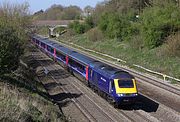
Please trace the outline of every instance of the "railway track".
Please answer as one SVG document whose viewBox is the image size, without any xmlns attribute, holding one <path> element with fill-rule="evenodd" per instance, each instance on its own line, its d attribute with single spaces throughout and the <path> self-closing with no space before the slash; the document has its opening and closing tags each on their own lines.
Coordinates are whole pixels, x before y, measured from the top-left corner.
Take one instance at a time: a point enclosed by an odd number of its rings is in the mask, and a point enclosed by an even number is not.
<svg viewBox="0 0 180 122">
<path fill-rule="evenodd" d="M 93 97 L 93 99 L 88 96 L 96 96 L 98 95 L 93 93 L 91 89 L 87 88 L 86 86 L 79 83 L 80 82 L 71 77 L 70 81 L 75 81 L 70 83 L 73 85 L 67 88 L 62 88 L 63 92 L 67 93 L 68 94 L 70 89 L 72 93 L 79 91 L 77 92 L 84 94 L 84 97 L 79 100 L 79 98 L 73 98 L 72 96 L 72 101 L 83 114 L 87 119 L 89 121 L 100 121 L 107 122 L 105 121 L 112 122 L 118 122 L 119 120 L 124 121 L 122 120 L 127 121 L 135 122 L 138 121 L 149 121 L 151 120 L 142 115 L 137 112 L 133 111 L 127 111 L 117 110 L 115 109 L 105 101 L 102 103 L 97 97 Z M 94 106 L 96 107 L 92 110 L 90 110 L 94 113 L 91 113 L 88 111 L 87 104 L 85 105 L 86 106 L 82 105 L 86 102 L 88 101 L 89 102 L 89 106 Z M 57 70 L 57 67 L 51 65 L 53 64 L 47 64 L 52 66 L 51 67 L 51 68 Z M 62 80 L 60 81 L 57 80 L 52 77 L 56 82 L 57 84 L 60 82 L 62 82 Z M 101 107 L 96 103 L 100 103 L 98 104 L 103 105 L 105 104 L 107 106 Z M 111 109 L 108 109 L 104 110 L 108 105 Z M 111 113 L 106 113 L 106 111 L 108 111 Z M 82 104 L 81 100 L 82 101 L 85 102 Z M 101 113 L 101 115 L 97 115 L 100 113 Z M 66 81 L 64 80 L 64 82 L 68 82 Z M 41 65 L 43 66 L 42 63 Z M 49 74 L 52 75 L 54 74 Z M 82 90 L 83 88 L 83 92 Z M 97 102 L 94 102 L 95 101 Z"/>
<path fill-rule="evenodd" d="M 166 83 L 159 79 L 159 80 L 154 79 L 145 75 L 143 75 L 132 70 L 129 70 L 124 68 L 123 70 L 125 70 L 129 72 L 135 76 L 137 78 L 145 81 L 149 83 L 159 87 L 160 88 L 164 89 L 172 93 L 180 96 L 180 89 L 171 85 L 170 85 L 167 83 Z"/>
<path fill-rule="evenodd" d="M 70 99 L 73 103 L 81 112 L 85 117 L 88 120 L 86 121 L 97 122 L 101 121 L 104 122 L 104 121 L 111 122 L 118 122 L 118 120 L 116 120 L 111 116 L 109 115 L 100 107 L 89 97 L 77 87 L 77 86 L 73 84 L 74 87 L 70 86 L 66 87 L 60 87 L 64 93 L 69 94 L 71 99 Z M 76 98 L 71 95 L 71 93 L 73 93 L 77 92 L 81 94 L 85 94 L 80 100 L 80 98 Z M 58 84 L 60 82 L 62 82 L 62 80 L 60 81 L 54 78 L 53 76 L 54 75 L 50 73 L 52 72 L 49 72 L 49 76 Z M 54 67 L 50 64 L 47 65 L 51 65 L 52 69 L 57 69 L 57 67 Z M 124 117 L 125 121 L 129 121 L 127 120 L 129 119 L 125 118 Z M 40 63 L 43 68 L 44 66 L 43 64 L 39 62 Z M 48 63 L 47 61 L 46 65 Z M 89 107 L 86 106 L 88 105 Z"/>
<path fill-rule="evenodd" d="M 152 121 L 157 120 L 153 117 L 150 117 L 151 119 L 150 119 L 142 114 L 136 111 L 130 111 L 118 110 L 114 109 L 111 105 L 111 109 L 106 110 L 106 111 L 104 110 L 96 103 L 97 101 L 99 102 L 100 100 L 95 97 L 93 99 L 88 96 L 97 96 L 97 95 L 92 93 L 92 89 L 91 91 L 88 87 L 88 91 L 87 88 L 85 85 L 83 85 L 73 78 L 70 79 L 76 82 L 68 82 L 69 83 L 73 84 L 69 87 L 61 87 L 63 92 L 67 93 L 65 94 L 71 93 L 69 92 L 70 88 L 72 93 L 79 91 L 77 92 L 84 94 L 85 94 L 81 99 L 77 98 L 73 98 L 75 97 L 71 96 L 72 99 L 71 100 L 75 105 L 82 113 L 85 117 L 86 117 L 87 121 L 102 121 L 102 120 L 106 122 L 106 121 L 115 122 L 119 120 L 125 119 L 123 120 L 127 121 L 131 121 L 133 122 L 140 121 L 151 121 L 151 120 L 152 119 Z M 63 81 L 62 80 L 60 81 L 54 78 L 53 76 L 54 75 L 50 73 L 51 78 L 57 83 L 55 84 L 60 84 L 58 83 Z M 90 111 L 94 112 L 92 113 L 90 113 L 87 107 L 89 106 L 92 105 L 96 107 Z M 58 70 L 58 68 L 57 67 L 52 65 L 47 62 L 46 64 L 47 66 L 47 64 L 51 66 L 51 69 L 55 69 Z M 107 105 L 102 108 L 105 108 L 110 105 L 107 102 L 103 103 L 102 102 L 99 104 L 103 105 L 103 104 Z M 110 115 L 105 112 L 110 110 L 111 116 L 108 116 Z M 88 101 L 89 103 L 84 105 L 85 101 L 86 103 Z M 44 67 L 46 65 L 40 64 Z M 112 118 L 112 113 L 113 113 L 113 117 Z M 67 81 L 65 79 L 65 82 L 67 82 Z M 84 91 L 81 90 L 84 89 Z M 98 114 L 101 113 L 101 115 Z M 82 102 L 83 100 L 83 104 Z M 104 120 L 102 119 L 106 119 Z M 84 86 L 86 87 L 83 87 Z M 89 95 L 86 95 L 87 94 Z"/>
<path fill-rule="evenodd" d="M 97 121 L 96 118 L 95 118 L 91 115 L 80 101 L 75 98 L 72 94 L 68 92 L 68 90 L 62 87 L 59 87 L 60 90 L 61 88 L 61 92 L 66 93 L 64 94 L 68 95 L 69 99 L 66 99 L 72 102 L 76 107 L 79 111 L 80 109 L 80 111 L 86 119 L 87 121 L 92 122 L 96 122 Z M 51 77 L 54 82 L 55 80 L 56 85 L 58 85 L 58 84 L 57 80 L 53 77 L 51 72 L 49 72 L 48 77 Z M 42 63 L 38 62 L 42 67 L 45 67 Z M 32 56 L 33 57 L 34 57 L 33 53 Z M 48 63 L 48 65 L 52 65 L 50 64 Z M 47 77 L 46 75 L 45 77 Z M 47 65 L 47 62 L 46 63 Z"/>
</svg>

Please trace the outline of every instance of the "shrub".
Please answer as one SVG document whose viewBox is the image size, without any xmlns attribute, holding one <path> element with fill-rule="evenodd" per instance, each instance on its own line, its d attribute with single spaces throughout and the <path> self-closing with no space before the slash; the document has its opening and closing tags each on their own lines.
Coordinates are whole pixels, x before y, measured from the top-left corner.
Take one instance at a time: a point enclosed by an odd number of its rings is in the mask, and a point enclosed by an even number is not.
<svg viewBox="0 0 180 122">
<path fill-rule="evenodd" d="M 133 35 L 138 32 L 136 26 L 135 28 L 134 23 L 135 22 L 131 21 L 132 15 L 123 15 L 116 13 L 106 13 L 101 16 L 101 21 L 99 23 L 99 27 L 105 35 L 106 35 L 110 38 L 120 38 L 122 40 L 129 40 L 132 36 Z"/>
<path fill-rule="evenodd" d="M 84 32 L 84 28 L 82 28 L 81 23 L 80 25 L 79 21 L 75 21 L 72 23 L 70 23 L 69 28 L 70 28 L 76 32 L 76 33 L 80 34 Z"/>
<path fill-rule="evenodd" d="M 98 28 L 94 28 L 90 30 L 87 32 L 87 35 L 89 40 L 95 42 L 95 41 L 99 41 L 103 39 L 103 34 Z"/>
<path fill-rule="evenodd" d="M 16 69 L 18 67 L 20 55 L 21 55 L 23 50 L 22 49 L 21 42 L 20 44 L 21 40 L 22 39 L 18 38 L 16 30 L 10 26 L 0 26 L 0 75 L 11 72 L 11 71 Z"/>
<path fill-rule="evenodd" d="M 180 57 L 180 39 L 179 41 L 180 37 L 180 32 L 179 32 L 174 35 L 172 35 L 167 38 L 166 44 L 165 48 L 166 46 L 164 53 L 171 56 L 176 56 Z"/>
<path fill-rule="evenodd" d="M 143 43 L 140 35 L 136 35 L 138 36 L 133 36 L 133 37 L 129 42 L 130 48 L 141 50 L 143 47 Z"/>
<path fill-rule="evenodd" d="M 0 7 L 1 14 L 0 21 L 0 76 L 1 76 L 6 73 L 10 73 L 12 71 L 16 70 L 16 69 L 18 66 L 20 57 L 23 52 L 23 45 L 25 41 L 27 38 L 28 24 L 29 26 L 30 22 L 28 15 L 28 4 L 26 3 L 20 5 L 18 4 L 14 4 L 12 5 L 8 3 L 5 3 L 1 6 Z"/>
<path fill-rule="evenodd" d="M 82 34 L 88 31 L 91 27 L 85 23 L 80 23 L 79 21 L 75 21 L 69 25 L 69 28 L 73 29 L 77 34 Z"/>
<path fill-rule="evenodd" d="M 93 28 L 95 25 L 93 21 L 93 17 L 92 16 L 88 16 L 85 20 L 85 23 L 91 28 Z"/>
</svg>

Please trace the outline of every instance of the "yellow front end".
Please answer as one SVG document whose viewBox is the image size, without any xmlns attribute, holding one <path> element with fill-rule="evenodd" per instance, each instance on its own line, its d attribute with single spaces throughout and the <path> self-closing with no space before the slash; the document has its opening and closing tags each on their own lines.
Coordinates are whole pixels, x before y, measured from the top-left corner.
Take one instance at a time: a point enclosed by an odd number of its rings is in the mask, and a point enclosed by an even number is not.
<svg viewBox="0 0 180 122">
<path fill-rule="evenodd" d="M 131 80 L 132 82 L 131 87 L 126 86 L 128 87 L 121 87 L 119 84 L 121 83 L 118 83 L 124 80 L 127 80 L 127 79 L 114 79 L 114 83 L 116 91 L 116 94 L 137 94 L 138 90 L 137 92 L 136 82 L 135 79 L 128 79 Z M 127 81 L 123 81 L 125 82 Z"/>
</svg>

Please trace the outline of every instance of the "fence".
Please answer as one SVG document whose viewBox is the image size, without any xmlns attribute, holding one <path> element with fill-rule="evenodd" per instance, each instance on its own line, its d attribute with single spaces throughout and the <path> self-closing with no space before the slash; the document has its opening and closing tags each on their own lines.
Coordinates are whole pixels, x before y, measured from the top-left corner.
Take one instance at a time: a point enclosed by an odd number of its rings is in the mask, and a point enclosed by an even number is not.
<svg viewBox="0 0 180 122">
<path fill-rule="evenodd" d="M 127 61 L 114 57 L 110 55 L 99 52 L 89 49 L 83 47 L 73 43 L 70 43 L 70 44 L 82 49 L 86 51 L 95 53 L 100 55 L 105 56 L 112 59 L 117 61 L 118 62 L 122 62 L 126 64 L 127 62 Z M 171 76 L 169 76 L 165 74 L 160 73 L 155 71 L 153 71 L 142 66 L 134 64 L 131 64 L 136 67 L 144 70 L 150 73 L 152 73 L 163 77 L 163 80 L 166 81 L 166 77 L 167 78 L 180 82 L 180 79 L 175 78 Z M 39 35 L 39 36 L 43 37 L 40 35 Z"/>
</svg>

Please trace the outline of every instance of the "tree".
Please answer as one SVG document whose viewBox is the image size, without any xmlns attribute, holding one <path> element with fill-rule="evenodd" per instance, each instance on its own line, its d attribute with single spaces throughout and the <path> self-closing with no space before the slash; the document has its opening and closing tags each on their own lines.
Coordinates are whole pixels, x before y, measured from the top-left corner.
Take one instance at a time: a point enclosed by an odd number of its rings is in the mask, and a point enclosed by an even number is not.
<svg viewBox="0 0 180 122">
<path fill-rule="evenodd" d="M 174 3 L 167 3 L 169 4 L 164 4 L 162 8 L 162 6 L 155 6 L 148 8 L 144 9 L 143 13 L 141 15 L 140 20 L 141 28 L 140 26 L 141 32 L 141 36 L 142 36 L 144 41 L 144 45 L 150 48 L 154 48 L 160 46 L 164 42 L 166 37 L 167 37 L 171 34 L 179 30 L 180 24 L 179 19 L 180 21 L 180 14 L 179 16 L 180 10 Z"/>
<path fill-rule="evenodd" d="M 106 8 L 105 7 L 105 3 L 98 3 L 95 8 L 92 16 L 93 20 L 93 21 L 95 24 L 96 26 L 99 22 L 102 14 L 105 13 Z"/>
<path fill-rule="evenodd" d="M 30 23 L 28 13 L 28 7 L 29 7 L 27 3 L 21 4 L 22 5 L 16 4 L 18 5 L 12 5 L 8 3 L 4 3 L 3 6 L 0 7 L 1 14 L 0 21 L 0 76 L 2 76 L 4 74 L 9 73 L 17 68 L 19 63 L 19 59 L 21 55 L 23 52 L 23 45 L 25 41 L 26 39 L 27 41 L 27 36 L 26 31 L 27 33 L 28 26 Z"/>
<path fill-rule="evenodd" d="M 2 26 L 1 24 L 0 29 L 0 75 L 7 73 L 9 73 L 17 68 L 19 63 L 19 59 L 21 55 L 23 50 L 22 51 L 21 39 L 16 36 L 17 34 L 15 29 L 10 26 Z"/>
<path fill-rule="evenodd" d="M 79 19 L 82 11 L 78 6 L 74 6 L 64 7 L 61 5 L 55 5 L 57 4 L 53 5 L 49 8 L 44 11 L 46 12 L 35 12 L 40 14 L 35 14 L 32 16 L 34 20 L 70 20 Z"/>
<path fill-rule="evenodd" d="M 88 16 L 93 14 L 94 8 L 88 5 L 88 6 L 85 7 L 84 10 L 85 15 Z"/>
<path fill-rule="evenodd" d="M 70 20 L 79 19 L 82 11 L 78 6 L 68 6 L 70 7 L 66 7 L 63 12 L 64 12 L 63 17 L 62 15 L 62 19 L 66 20 Z"/>
</svg>

